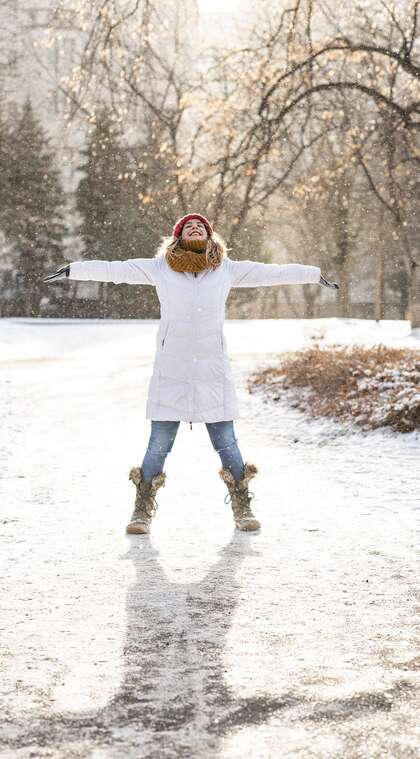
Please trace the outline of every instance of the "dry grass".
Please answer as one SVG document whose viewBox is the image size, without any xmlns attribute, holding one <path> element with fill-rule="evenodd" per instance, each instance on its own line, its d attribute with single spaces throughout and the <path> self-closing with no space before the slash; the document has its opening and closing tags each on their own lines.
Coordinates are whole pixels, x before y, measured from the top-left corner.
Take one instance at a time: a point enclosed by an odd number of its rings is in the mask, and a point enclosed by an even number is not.
<svg viewBox="0 0 420 759">
<path fill-rule="evenodd" d="M 324 349 L 318 345 L 295 353 L 282 354 L 278 365 L 254 372 L 248 379 L 248 388 L 251 393 L 260 392 L 270 401 L 286 400 L 296 407 L 316 417 L 330 417 L 336 420 L 353 421 L 364 429 L 372 429 L 388 426 L 399 432 L 408 432 L 420 428 L 420 351 L 409 349 L 394 349 L 381 344 L 372 348 L 332 346 Z"/>
</svg>

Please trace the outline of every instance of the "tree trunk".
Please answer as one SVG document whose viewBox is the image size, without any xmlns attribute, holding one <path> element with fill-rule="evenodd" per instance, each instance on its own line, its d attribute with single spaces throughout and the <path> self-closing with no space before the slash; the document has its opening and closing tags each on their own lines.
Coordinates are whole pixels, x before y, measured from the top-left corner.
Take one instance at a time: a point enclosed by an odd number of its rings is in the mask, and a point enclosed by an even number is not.
<svg viewBox="0 0 420 759">
<path fill-rule="evenodd" d="M 261 310 L 261 318 L 276 318 L 276 297 L 277 295 L 275 287 L 262 287 L 260 292 L 261 292 L 262 307 Z"/>
<path fill-rule="evenodd" d="M 284 294 L 285 299 L 288 307 L 292 313 L 292 318 L 300 318 L 299 310 L 296 305 L 291 296 L 291 292 L 287 286 L 280 289 Z"/>
<path fill-rule="evenodd" d="M 384 318 L 384 249 L 382 231 L 384 218 L 383 207 L 382 205 L 379 217 L 379 230 L 378 241 L 379 243 L 377 251 L 376 260 L 375 285 L 374 317 L 377 322 Z"/>
<path fill-rule="evenodd" d="M 399 295 L 399 318 L 403 320 L 409 320 L 409 299 L 409 278 L 406 269 L 404 268 L 401 274 L 400 282 Z"/>
<path fill-rule="evenodd" d="M 315 318 L 315 307 L 318 303 L 319 290 L 312 283 L 307 285 L 303 285 L 304 303 L 304 318 L 309 319 Z"/>
<path fill-rule="evenodd" d="M 415 263 L 412 267 L 409 285 L 409 296 L 410 300 L 409 305 L 409 317 L 411 321 L 411 328 L 416 329 L 420 328 L 420 266 Z"/>
<path fill-rule="evenodd" d="M 350 317 L 350 299 L 349 276 L 349 258 L 346 251 L 340 254 L 340 261 L 341 265 L 339 271 L 339 278 L 340 288 L 338 298 L 338 309 L 340 317 Z"/>
<path fill-rule="evenodd" d="M 99 289 L 99 302 L 100 318 L 107 318 L 107 282 L 101 282 Z"/>
<path fill-rule="evenodd" d="M 349 204 L 347 194 L 342 190 L 339 206 L 338 204 L 336 222 L 337 228 L 336 237 L 337 255 L 335 260 L 339 273 L 340 290 L 338 292 L 338 307 L 339 317 L 350 317 L 350 292 L 349 288 L 350 256 L 350 244 L 348 231 L 349 221 Z"/>
</svg>

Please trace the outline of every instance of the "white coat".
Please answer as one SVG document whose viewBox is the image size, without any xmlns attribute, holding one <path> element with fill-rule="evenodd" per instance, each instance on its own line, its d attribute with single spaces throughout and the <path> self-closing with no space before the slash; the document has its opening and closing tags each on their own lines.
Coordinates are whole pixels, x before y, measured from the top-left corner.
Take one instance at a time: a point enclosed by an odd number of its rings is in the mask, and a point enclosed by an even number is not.
<svg viewBox="0 0 420 759">
<path fill-rule="evenodd" d="M 319 283 L 321 271 L 317 266 L 294 264 L 270 264 L 248 260 L 236 261 L 226 257 L 215 270 L 207 268 L 197 273 L 174 272 L 168 264 L 164 255 L 160 254 L 153 258 L 139 258 L 120 261 L 90 260 L 70 263 L 70 279 L 100 281 L 155 286 L 161 307 L 161 316 L 156 337 L 156 350 L 151 378 L 149 384 L 145 418 L 156 420 L 174 420 L 196 422 L 213 422 L 237 418 L 240 414 L 223 328 L 226 300 L 231 288 L 290 284 Z"/>
</svg>

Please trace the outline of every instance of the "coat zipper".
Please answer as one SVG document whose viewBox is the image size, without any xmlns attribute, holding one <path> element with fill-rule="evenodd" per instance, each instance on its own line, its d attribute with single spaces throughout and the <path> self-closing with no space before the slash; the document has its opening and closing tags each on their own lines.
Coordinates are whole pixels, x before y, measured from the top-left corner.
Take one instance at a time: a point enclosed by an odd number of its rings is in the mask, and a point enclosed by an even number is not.
<svg viewBox="0 0 420 759">
<path fill-rule="evenodd" d="M 190 420 L 190 430 L 192 430 L 192 423 Z M 195 279 L 197 277 L 197 273 L 195 272 L 194 271 L 194 275 Z"/>
</svg>

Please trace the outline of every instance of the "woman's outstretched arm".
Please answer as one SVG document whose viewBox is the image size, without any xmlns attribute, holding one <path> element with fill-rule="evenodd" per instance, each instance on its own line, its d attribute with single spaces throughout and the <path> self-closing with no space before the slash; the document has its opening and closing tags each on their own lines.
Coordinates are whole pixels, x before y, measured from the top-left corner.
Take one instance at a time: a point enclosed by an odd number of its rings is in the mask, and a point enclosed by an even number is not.
<svg viewBox="0 0 420 759">
<path fill-rule="evenodd" d="M 320 268 L 316 266 L 297 264 L 281 264 L 257 262 L 249 260 L 239 261 L 229 259 L 231 278 L 231 287 L 249 287 L 264 286 L 280 284 L 300 284 L 315 283 L 333 287 L 338 290 L 338 285 L 330 283 L 322 277 Z"/>
<path fill-rule="evenodd" d="M 129 284 L 143 284 L 156 285 L 157 281 L 157 258 L 138 258 L 121 261 L 117 260 L 113 261 L 97 260 L 76 261 L 62 267 L 55 272 L 47 276 L 43 281 L 48 282 L 54 280 L 67 278 L 73 280 L 112 282 L 116 284 L 124 283 Z"/>
</svg>

